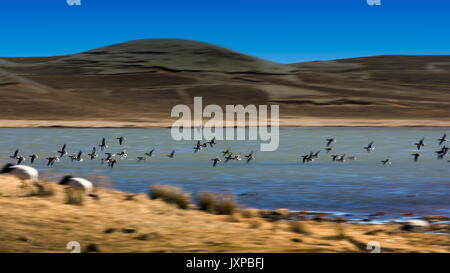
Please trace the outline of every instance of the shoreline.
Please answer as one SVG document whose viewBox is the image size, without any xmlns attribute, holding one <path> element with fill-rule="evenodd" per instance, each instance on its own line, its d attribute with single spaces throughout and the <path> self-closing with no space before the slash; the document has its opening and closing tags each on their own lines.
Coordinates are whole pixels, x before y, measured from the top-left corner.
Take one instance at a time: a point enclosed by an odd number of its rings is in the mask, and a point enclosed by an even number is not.
<svg viewBox="0 0 450 273">
<path fill-rule="evenodd" d="M 450 252 L 449 224 L 442 224 L 422 226 L 410 225 L 395 222 L 366 224 L 354 223 L 343 218 L 300 212 L 290 212 L 283 209 L 275 210 L 263 210 L 239 208 L 230 215 L 213 214 L 200 210 L 192 203 L 186 210 L 158 199 L 151 200 L 146 193 L 132 194 L 97 187 L 95 192 L 99 199 L 84 197 L 82 204 L 67 204 L 67 187 L 51 182 L 38 182 L 52 189 L 51 195 L 28 195 L 28 191 L 36 191 L 36 187 L 31 185 L 18 195 L 19 180 L 13 177 L 0 175 L 0 221 L 2 225 L 0 232 L 0 252 L 67 252 L 66 246 L 69 241 L 79 241 L 83 252 L 214 252 L 264 252 L 269 253 L 280 252 L 363 252 L 367 253 L 367 243 L 374 240 L 380 243 L 382 252 Z"/>
<path fill-rule="evenodd" d="M 366 120 L 358 119 L 348 119 L 304 118 L 281 118 L 279 124 L 279 128 L 288 127 L 296 127 L 300 128 L 307 127 L 364 127 L 403 128 L 439 127 L 450 127 L 450 120 L 433 120 L 421 119 L 417 120 L 397 119 L 370 119 Z M 126 129 L 139 128 L 171 128 L 174 120 L 144 121 L 120 121 L 76 120 L 0 120 L 0 128 L 122 128 Z M 250 127 L 249 124 L 244 127 Z M 226 126 L 221 127 L 226 129 Z"/>
</svg>

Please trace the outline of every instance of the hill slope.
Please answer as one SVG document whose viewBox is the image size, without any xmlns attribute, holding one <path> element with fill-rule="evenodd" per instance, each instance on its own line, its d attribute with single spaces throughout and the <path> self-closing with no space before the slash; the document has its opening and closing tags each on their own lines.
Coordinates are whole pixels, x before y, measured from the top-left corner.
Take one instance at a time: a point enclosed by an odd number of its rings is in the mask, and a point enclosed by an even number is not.
<svg viewBox="0 0 450 273">
<path fill-rule="evenodd" d="M 356 119 L 366 123 L 372 121 L 403 120 L 403 125 L 433 125 L 450 124 L 450 56 L 381 56 L 330 61 L 301 63 L 285 65 L 270 62 L 245 55 L 223 48 L 199 42 L 171 39 L 156 39 L 131 41 L 67 56 L 22 58 L 0 58 L 0 120 L 50 120 L 45 125 L 62 124 L 55 121 L 88 121 L 112 124 L 119 121 L 123 124 L 149 126 L 157 124 L 170 124 L 170 109 L 177 104 L 192 104 L 194 96 L 202 96 L 205 104 L 279 104 L 283 124 L 301 125 L 306 124 L 315 125 L 307 120 L 316 120 L 323 125 L 352 125 Z M 20 123 L 11 121 L 12 125 Z"/>
</svg>

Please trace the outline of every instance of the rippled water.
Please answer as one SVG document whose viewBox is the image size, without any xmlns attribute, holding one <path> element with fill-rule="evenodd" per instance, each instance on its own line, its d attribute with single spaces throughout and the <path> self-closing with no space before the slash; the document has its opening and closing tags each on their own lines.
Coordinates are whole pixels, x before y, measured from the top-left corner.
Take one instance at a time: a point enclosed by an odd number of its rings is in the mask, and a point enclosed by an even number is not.
<svg viewBox="0 0 450 273">
<path fill-rule="evenodd" d="M 411 212 L 417 215 L 432 214 L 450 215 L 450 155 L 443 160 L 438 160 L 435 153 L 439 148 L 437 140 L 449 128 L 280 128 L 280 148 L 274 152 L 259 152 L 259 141 L 221 141 L 213 148 L 207 148 L 195 154 L 192 149 L 196 141 L 172 141 L 169 129 L 68 129 L 64 128 L 0 129 L 0 159 L 3 163 L 9 161 L 9 157 L 17 147 L 26 156 L 36 152 L 40 157 L 35 165 L 45 175 L 54 178 L 67 174 L 86 177 L 91 176 L 108 176 L 116 189 L 129 192 L 147 191 L 149 186 L 154 183 L 177 185 L 194 194 L 204 190 L 235 194 L 240 203 L 250 207 L 263 208 L 288 208 L 292 210 L 310 210 L 340 212 L 365 215 L 379 211 L 387 212 L 386 217 L 395 217 L 404 212 Z M 99 145 L 102 137 L 106 137 L 110 146 L 107 151 L 120 152 L 122 147 L 127 149 L 128 156 L 112 169 L 100 163 L 100 157 L 92 161 L 86 157 L 94 145 Z M 329 154 L 340 153 L 357 156 L 357 160 L 340 163 L 335 162 L 322 150 L 320 157 L 310 164 L 304 165 L 299 162 L 299 155 L 325 148 L 325 140 L 328 136 L 337 138 L 337 142 L 332 145 L 336 149 Z M 235 152 L 247 153 L 252 150 L 256 151 L 256 160 L 247 165 L 244 161 L 222 162 L 214 169 L 210 160 L 229 147 Z M 47 168 L 45 157 L 55 154 L 65 142 L 70 154 L 75 154 L 81 149 L 84 153 L 84 161 L 71 163 L 67 156 L 51 168 Z M 411 154 L 417 150 L 413 144 L 425 136 L 425 145 L 418 163 L 414 163 Z M 155 146 L 154 156 L 144 163 L 137 163 L 136 158 Z M 367 153 L 363 148 L 371 140 L 375 141 L 375 152 Z M 122 135 L 128 137 L 121 148 L 115 138 Z M 382 166 L 381 161 L 388 156 L 392 159 L 391 166 Z M 176 149 L 176 156 L 173 160 L 166 156 L 172 149 Z"/>
</svg>

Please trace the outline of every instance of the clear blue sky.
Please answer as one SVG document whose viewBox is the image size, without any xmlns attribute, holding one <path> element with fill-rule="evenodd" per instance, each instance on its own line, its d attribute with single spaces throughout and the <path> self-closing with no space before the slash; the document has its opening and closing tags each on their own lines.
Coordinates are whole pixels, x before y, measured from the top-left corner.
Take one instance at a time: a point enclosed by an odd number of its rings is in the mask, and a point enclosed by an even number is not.
<svg viewBox="0 0 450 273">
<path fill-rule="evenodd" d="M 129 40 L 149 38 L 180 38 L 201 41 L 219 45 L 240 52 L 281 63 L 385 54 L 450 54 L 450 0 L 381 0 L 381 6 L 369 6 L 365 0 L 289 0 L 187 0 L 183 1 L 175 0 L 81 0 L 81 6 L 69 6 L 65 0 L 1 0 L 0 5 L 0 56 L 44 56 L 74 53 Z"/>
</svg>

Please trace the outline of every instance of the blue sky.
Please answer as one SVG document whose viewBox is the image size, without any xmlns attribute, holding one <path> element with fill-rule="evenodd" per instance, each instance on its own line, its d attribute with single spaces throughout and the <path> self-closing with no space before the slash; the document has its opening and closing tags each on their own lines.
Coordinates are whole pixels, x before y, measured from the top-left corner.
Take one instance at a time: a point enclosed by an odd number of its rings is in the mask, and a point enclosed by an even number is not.
<svg viewBox="0 0 450 273">
<path fill-rule="evenodd" d="M 450 54 L 450 0 L 381 0 L 381 6 L 369 6 L 365 0 L 312 0 L 308 1 L 296 0 L 184 0 L 138 0 L 81 0 L 81 6 L 69 6 L 65 0 L 1 0 L 0 5 L 0 56 L 45 56 L 75 53 L 103 46 L 130 40 L 149 38 L 179 38 L 201 41 L 226 47 L 239 52 L 281 63 L 387 54 Z"/>
</svg>

